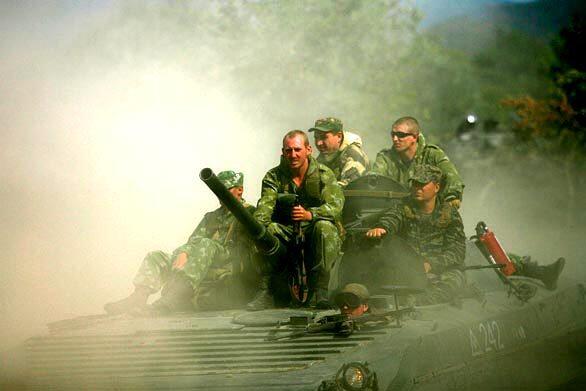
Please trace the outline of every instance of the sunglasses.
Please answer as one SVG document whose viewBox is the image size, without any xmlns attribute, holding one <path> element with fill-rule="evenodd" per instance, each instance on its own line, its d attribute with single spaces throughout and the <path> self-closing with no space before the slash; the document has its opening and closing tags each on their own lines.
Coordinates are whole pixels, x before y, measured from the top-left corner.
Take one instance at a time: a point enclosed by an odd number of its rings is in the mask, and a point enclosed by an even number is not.
<svg viewBox="0 0 586 391">
<path fill-rule="evenodd" d="M 391 138 L 395 137 L 395 136 L 400 139 L 410 136 L 416 137 L 415 136 L 413 133 L 400 132 L 396 131 L 392 131 L 391 134 Z"/>
<path fill-rule="evenodd" d="M 359 297 L 351 293 L 343 293 L 339 295 L 338 295 L 335 300 L 336 304 L 339 308 L 346 307 L 353 309 L 359 307 L 362 303 Z"/>
</svg>

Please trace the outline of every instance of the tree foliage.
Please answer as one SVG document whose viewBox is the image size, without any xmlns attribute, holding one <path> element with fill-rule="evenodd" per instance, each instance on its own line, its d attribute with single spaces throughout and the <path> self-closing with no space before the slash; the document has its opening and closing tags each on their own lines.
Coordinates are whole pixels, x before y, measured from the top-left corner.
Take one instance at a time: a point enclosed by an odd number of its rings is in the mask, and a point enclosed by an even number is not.
<svg viewBox="0 0 586 391">
<path fill-rule="evenodd" d="M 546 152 L 551 155 L 561 156 L 565 160 L 577 161 L 583 159 L 586 154 L 586 64 L 582 54 L 586 48 L 584 37 L 585 18 L 581 15 L 575 15 L 571 25 L 561 31 L 559 36 L 552 44 L 557 57 L 556 62 L 551 68 L 550 74 L 554 85 L 549 97 L 542 99 L 536 99 L 530 96 L 503 100 L 504 106 L 512 108 L 518 117 L 512 129 L 517 140 L 527 145 L 536 152 Z"/>
</svg>

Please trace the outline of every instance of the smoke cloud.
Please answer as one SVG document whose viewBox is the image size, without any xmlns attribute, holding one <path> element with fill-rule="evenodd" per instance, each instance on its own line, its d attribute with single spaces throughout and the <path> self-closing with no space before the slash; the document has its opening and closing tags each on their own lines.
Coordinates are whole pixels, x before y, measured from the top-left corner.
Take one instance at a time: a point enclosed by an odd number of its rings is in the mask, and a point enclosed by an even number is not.
<svg viewBox="0 0 586 391">
<path fill-rule="evenodd" d="M 287 129 L 308 129 L 316 118 L 326 115 L 340 116 L 348 129 L 359 129 L 373 161 L 377 151 L 388 146 L 387 129 L 361 123 L 362 102 L 343 101 L 339 107 L 328 93 L 333 84 L 346 82 L 358 74 L 356 68 L 336 75 L 329 85 L 295 85 L 296 74 L 290 74 L 292 91 L 282 95 L 300 97 L 289 106 L 285 101 L 278 112 L 262 105 L 263 98 L 228 76 L 227 71 L 239 62 L 232 53 L 213 50 L 231 38 L 236 46 L 239 26 L 218 26 L 217 41 L 200 39 L 201 20 L 182 20 L 179 13 L 165 15 L 151 10 L 155 5 L 145 6 L 141 15 L 132 14 L 133 8 L 98 2 L 83 9 L 26 2 L 0 7 L 2 30 L 0 76 L 2 82 L 0 112 L 0 238 L 2 283 L 0 287 L 0 348 L 5 351 L 31 335 L 44 331 L 46 322 L 101 312 L 104 303 L 130 294 L 132 278 L 146 252 L 157 249 L 170 251 L 185 241 L 204 213 L 217 207 L 217 200 L 196 176 L 202 168 L 239 170 L 245 172 L 245 198 L 254 203 L 258 199 L 261 177 L 278 162 L 281 137 Z M 561 228 L 550 211 L 557 203 L 553 184 L 538 185 L 511 178 L 507 167 L 484 173 L 463 172 L 467 185 L 463 209 L 467 233 L 471 236 L 476 220 L 485 220 L 512 251 L 533 254 L 545 263 L 562 254 L 572 259 L 568 269 L 575 272 L 583 250 L 575 244 L 584 230 L 584 221 Z M 242 74 L 243 78 L 264 78 L 289 69 L 269 64 L 257 74 Z M 394 108 L 378 115 L 378 121 L 389 124 L 394 116 L 409 115 Z M 405 87 L 398 84 L 390 93 L 400 97 Z M 491 175 L 507 187 L 489 185 Z M 266 35 L 269 48 L 280 45 Z M 441 137 L 437 130 L 429 129 L 430 138 Z M 190 15 L 198 13 L 197 5 L 190 5 Z"/>
</svg>

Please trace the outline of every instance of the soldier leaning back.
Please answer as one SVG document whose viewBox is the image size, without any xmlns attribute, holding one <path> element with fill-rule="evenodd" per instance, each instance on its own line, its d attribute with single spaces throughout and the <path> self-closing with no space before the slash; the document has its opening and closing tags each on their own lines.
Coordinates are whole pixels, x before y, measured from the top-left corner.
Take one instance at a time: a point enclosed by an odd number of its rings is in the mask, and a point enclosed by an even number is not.
<svg viewBox="0 0 586 391">
<path fill-rule="evenodd" d="M 417 120 L 412 117 L 401 117 L 393 123 L 391 132 L 392 148 L 384 149 L 378 153 L 373 168 L 373 172 L 390 177 L 405 186 L 409 187 L 409 180 L 413 173 L 414 165 L 427 164 L 439 167 L 443 174 L 443 185 L 439 197 L 443 202 L 447 202 L 458 209 L 462 200 L 464 185 L 454 165 L 440 148 L 434 145 L 426 143 Z"/>
<path fill-rule="evenodd" d="M 314 136 L 315 144 L 320 153 L 317 158 L 317 161 L 325 165 L 333 171 L 336 176 L 338 183 L 341 187 L 345 187 L 351 182 L 364 175 L 370 168 L 369 158 L 363 149 L 361 137 L 354 133 L 343 130 L 343 124 L 341 120 L 333 117 L 324 118 L 316 120 L 314 127 L 309 129 L 308 132 L 314 132 Z"/>
<path fill-rule="evenodd" d="M 149 252 L 143 261 L 134 279 L 135 290 L 130 296 L 119 301 L 106 304 L 104 308 L 109 314 L 116 314 L 139 311 L 147 308 L 146 304 L 148 297 L 163 288 L 161 298 L 150 307 L 153 312 L 162 313 L 193 310 L 193 298 L 200 309 L 228 307 L 235 304 L 235 299 L 240 298 L 240 304 L 245 304 L 247 295 L 249 299 L 255 292 L 247 292 L 245 280 L 254 280 L 256 271 L 251 242 L 233 216 L 224 205 L 219 208 L 206 214 L 185 244 L 178 248 L 171 254 L 160 251 Z M 249 212 L 253 213 L 254 207 L 243 201 L 243 174 L 230 171 L 223 171 L 218 174 L 218 178 L 237 199 L 241 200 Z M 250 281 L 250 285 L 254 286 L 258 282 Z"/>
<path fill-rule="evenodd" d="M 268 171 L 263 179 L 261 196 L 254 217 L 284 244 L 289 248 L 294 238 L 294 223 L 299 223 L 305 237 L 305 263 L 308 274 L 308 283 L 310 291 L 315 293 L 316 306 L 328 306 L 328 286 L 331 267 L 339 256 L 341 243 L 338 228 L 344 203 L 344 195 L 332 171 L 324 165 L 320 164 L 311 155 L 312 150 L 306 134 L 300 130 L 292 130 L 283 137 L 282 155 L 280 164 Z M 282 263 L 266 273 L 259 293 L 247 307 L 253 311 L 273 306 L 273 298 L 269 290 L 269 275 L 274 275 L 285 266 Z M 298 196 L 299 205 L 284 211 L 278 201 L 280 194 L 294 194 Z"/>
</svg>

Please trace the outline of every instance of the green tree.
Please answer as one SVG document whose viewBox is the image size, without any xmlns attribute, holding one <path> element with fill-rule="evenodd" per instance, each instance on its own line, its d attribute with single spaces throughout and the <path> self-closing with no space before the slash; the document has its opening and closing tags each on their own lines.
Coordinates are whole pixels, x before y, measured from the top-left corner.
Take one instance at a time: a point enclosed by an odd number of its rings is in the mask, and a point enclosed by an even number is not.
<svg viewBox="0 0 586 391">
<path fill-rule="evenodd" d="M 517 119 L 511 128 L 517 144 L 516 149 L 524 154 L 545 157 L 544 163 L 556 168 L 565 182 L 564 198 L 565 220 L 568 225 L 572 225 L 577 217 L 579 190 L 585 187 L 584 177 L 586 173 L 586 130 L 585 126 L 586 100 L 586 64 L 581 53 L 585 51 L 584 30 L 585 24 L 583 15 L 576 15 L 569 26 L 561 31 L 559 36 L 552 44 L 557 57 L 550 73 L 554 83 L 554 87 L 547 98 L 538 99 L 528 96 L 503 100 L 503 106 L 512 108 L 517 115 Z"/>
</svg>

